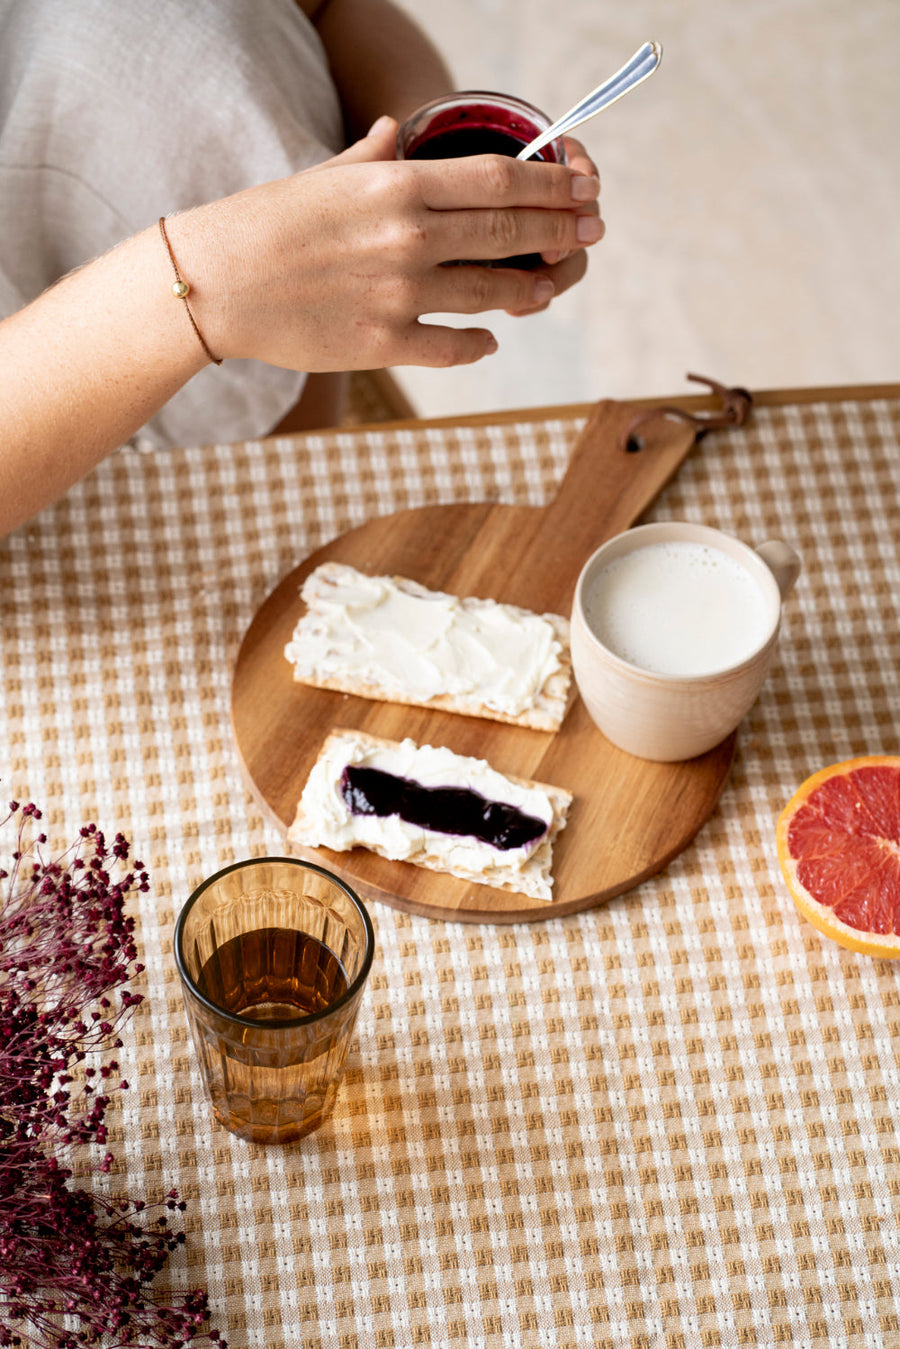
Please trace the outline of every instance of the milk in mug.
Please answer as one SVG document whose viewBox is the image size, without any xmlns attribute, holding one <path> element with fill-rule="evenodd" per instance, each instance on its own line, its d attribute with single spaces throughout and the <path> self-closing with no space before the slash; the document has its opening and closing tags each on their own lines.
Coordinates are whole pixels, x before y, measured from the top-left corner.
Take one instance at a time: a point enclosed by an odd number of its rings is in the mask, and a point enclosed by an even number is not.
<svg viewBox="0 0 900 1349">
<path fill-rule="evenodd" d="M 685 677 L 708 675 L 743 663 L 769 639 L 772 627 L 771 608 L 757 580 L 741 562 L 718 549 L 699 542 L 668 540 L 640 547 L 612 560 L 594 576 L 583 600 L 586 623 L 606 648 L 627 662 L 653 673 Z"/>
</svg>

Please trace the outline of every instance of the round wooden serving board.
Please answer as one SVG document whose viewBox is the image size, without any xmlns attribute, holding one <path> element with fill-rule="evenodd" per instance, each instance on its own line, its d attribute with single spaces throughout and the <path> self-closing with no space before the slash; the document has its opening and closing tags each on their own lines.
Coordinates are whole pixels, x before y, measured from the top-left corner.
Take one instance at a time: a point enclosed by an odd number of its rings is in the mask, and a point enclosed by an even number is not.
<svg viewBox="0 0 900 1349">
<path fill-rule="evenodd" d="M 691 841 L 718 802 L 733 757 L 735 735 L 702 757 L 676 764 L 657 764 L 635 758 L 613 747 L 590 720 L 576 693 L 560 731 L 552 735 L 487 720 L 364 700 L 295 683 L 283 651 L 304 608 L 297 591 L 308 572 L 327 560 L 342 561 L 370 574 L 397 574 L 452 593 L 490 598 L 544 612 L 570 613 L 576 580 L 586 558 L 604 540 L 634 523 L 679 468 L 693 444 L 693 428 L 661 418 L 642 431 L 642 449 L 629 454 L 619 442 L 634 409 L 628 404 L 605 401 L 597 405 L 578 442 L 557 498 L 545 508 L 488 503 L 443 505 L 407 510 L 369 521 L 318 550 L 281 581 L 251 621 L 237 657 L 232 688 L 232 728 L 249 784 L 264 810 L 285 831 L 291 824 L 305 781 L 326 735 L 334 727 L 360 728 L 379 736 L 447 746 L 457 753 L 484 758 L 498 771 L 566 787 L 575 795 L 566 825 L 553 847 L 554 900 L 549 904 L 384 859 L 359 848 L 347 854 L 312 848 L 305 854 L 340 874 L 365 897 L 437 919 L 479 922 L 528 921 L 576 912 L 625 891 L 664 868 Z"/>
</svg>

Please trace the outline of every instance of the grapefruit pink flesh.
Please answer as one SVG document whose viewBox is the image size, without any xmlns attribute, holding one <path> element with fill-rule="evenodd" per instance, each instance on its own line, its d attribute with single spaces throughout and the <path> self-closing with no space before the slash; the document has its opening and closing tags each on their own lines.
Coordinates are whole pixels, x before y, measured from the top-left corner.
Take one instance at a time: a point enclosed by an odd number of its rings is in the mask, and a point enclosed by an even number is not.
<svg viewBox="0 0 900 1349">
<path fill-rule="evenodd" d="M 795 861 L 797 879 L 814 901 L 827 908 L 844 924 L 861 932 L 884 935 L 900 933 L 900 762 L 889 765 L 866 765 L 824 779 L 797 808 L 787 832 L 787 851 Z"/>
</svg>

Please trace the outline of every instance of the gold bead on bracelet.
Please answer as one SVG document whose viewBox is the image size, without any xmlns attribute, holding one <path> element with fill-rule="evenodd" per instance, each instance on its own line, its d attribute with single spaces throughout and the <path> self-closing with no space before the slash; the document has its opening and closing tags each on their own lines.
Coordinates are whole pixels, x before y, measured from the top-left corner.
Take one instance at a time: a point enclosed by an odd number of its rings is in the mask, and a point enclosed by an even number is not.
<svg viewBox="0 0 900 1349">
<path fill-rule="evenodd" d="M 175 279 L 171 286 L 171 294 L 176 298 L 184 302 L 185 309 L 194 332 L 208 359 L 217 366 L 222 365 L 222 358 L 217 358 L 210 350 L 197 324 L 187 299 L 191 291 L 190 284 L 182 278 L 167 234 L 164 217 L 160 217 L 158 223 L 160 233 L 172 265 Z"/>
</svg>

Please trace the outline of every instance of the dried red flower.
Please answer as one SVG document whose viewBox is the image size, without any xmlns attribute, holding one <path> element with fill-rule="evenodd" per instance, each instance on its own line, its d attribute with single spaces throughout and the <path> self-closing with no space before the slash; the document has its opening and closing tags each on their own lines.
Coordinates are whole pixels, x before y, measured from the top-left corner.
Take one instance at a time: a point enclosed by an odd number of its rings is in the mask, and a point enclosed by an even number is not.
<svg viewBox="0 0 900 1349">
<path fill-rule="evenodd" d="M 29 1345 L 34 1349 L 163 1349 L 206 1341 L 227 1349 L 217 1330 L 205 1330 L 209 1310 L 205 1292 L 196 1289 L 165 1303 L 150 1284 L 185 1235 L 171 1229 L 167 1213 L 185 1209 L 174 1190 L 156 1205 L 105 1196 L 73 1185 L 73 1170 L 60 1160 L 78 1146 L 107 1143 L 105 1117 L 112 1090 L 127 1090 L 112 1053 L 122 1045 L 120 1031 L 142 998 L 125 987 L 143 968 L 137 961 L 133 919 L 125 913 L 125 900 L 133 890 L 149 890 L 147 871 L 137 859 L 126 869 L 131 846 L 120 833 L 110 846 L 95 824 L 82 827 L 78 842 L 59 858 L 44 858 L 45 834 L 27 838 L 42 816 L 36 806 L 12 801 L 4 825 L 15 828 L 16 844 L 9 866 L 0 875 L 0 1013 L 0 1348 Z M 107 1151 L 94 1170 L 108 1174 L 114 1159 Z"/>
</svg>

